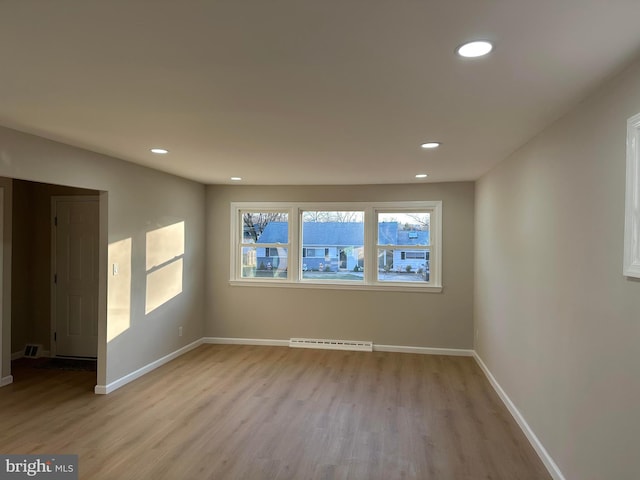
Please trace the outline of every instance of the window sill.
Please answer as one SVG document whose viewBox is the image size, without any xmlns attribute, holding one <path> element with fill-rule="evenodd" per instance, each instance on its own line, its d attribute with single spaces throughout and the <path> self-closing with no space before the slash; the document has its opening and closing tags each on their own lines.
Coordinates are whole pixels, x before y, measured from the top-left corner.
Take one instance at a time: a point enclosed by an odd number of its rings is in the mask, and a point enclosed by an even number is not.
<svg viewBox="0 0 640 480">
<path fill-rule="evenodd" d="M 440 286 L 429 286 L 405 284 L 375 285 L 370 284 L 366 285 L 362 284 L 339 283 L 310 282 L 306 281 L 302 282 L 250 280 L 230 280 L 228 285 L 242 287 L 266 287 L 289 288 L 316 289 L 349 290 L 376 291 L 408 292 L 417 293 L 441 293 L 444 288 Z"/>
</svg>

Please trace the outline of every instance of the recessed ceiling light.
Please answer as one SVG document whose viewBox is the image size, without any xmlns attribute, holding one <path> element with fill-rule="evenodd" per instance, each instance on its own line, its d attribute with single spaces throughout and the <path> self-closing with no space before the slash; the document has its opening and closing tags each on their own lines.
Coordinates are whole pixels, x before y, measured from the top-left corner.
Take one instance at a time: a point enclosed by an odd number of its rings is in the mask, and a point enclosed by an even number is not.
<svg viewBox="0 0 640 480">
<path fill-rule="evenodd" d="M 168 150 L 161 148 L 153 148 L 150 150 L 152 153 L 159 154 L 167 154 L 168 152 Z"/>
<path fill-rule="evenodd" d="M 457 48 L 456 52 L 462 57 L 471 58 L 480 57 L 486 55 L 492 51 L 493 46 L 490 42 L 484 41 L 473 41 L 464 44 Z"/>
<path fill-rule="evenodd" d="M 230 180 L 235 181 L 240 181 L 243 179 L 240 177 L 230 177 Z"/>
<path fill-rule="evenodd" d="M 427 149 L 433 149 L 438 147 L 442 144 L 439 142 L 426 142 L 421 145 L 422 148 Z"/>
<path fill-rule="evenodd" d="M 414 176 L 417 178 L 425 178 L 429 176 L 426 174 L 418 174 Z"/>
</svg>

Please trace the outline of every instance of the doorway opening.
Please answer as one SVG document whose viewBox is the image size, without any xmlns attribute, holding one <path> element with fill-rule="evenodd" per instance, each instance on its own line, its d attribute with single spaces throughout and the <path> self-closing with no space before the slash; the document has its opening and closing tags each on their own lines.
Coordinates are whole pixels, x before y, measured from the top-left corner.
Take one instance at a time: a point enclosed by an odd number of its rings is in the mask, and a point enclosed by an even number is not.
<svg viewBox="0 0 640 480">
<path fill-rule="evenodd" d="M 11 315 L 11 361 L 28 362 L 36 368 L 95 371 L 98 352 L 99 243 L 100 191 L 20 180 L 13 180 L 12 192 Z M 35 358 L 25 359 L 25 352 L 35 352 L 26 346 L 36 346 Z"/>
</svg>

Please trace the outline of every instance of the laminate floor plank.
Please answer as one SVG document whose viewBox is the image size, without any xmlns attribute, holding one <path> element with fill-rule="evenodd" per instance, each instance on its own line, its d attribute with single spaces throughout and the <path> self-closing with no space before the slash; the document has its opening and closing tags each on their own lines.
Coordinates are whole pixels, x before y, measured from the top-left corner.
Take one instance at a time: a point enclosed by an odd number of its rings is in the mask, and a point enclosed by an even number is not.
<svg viewBox="0 0 640 480">
<path fill-rule="evenodd" d="M 552 478 L 472 358 L 376 352 L 372 353 L 232 345 L 203 345 L 106 396 L 93 395 L 95 373 L 36 369 L 25 360 L 14 362 L 14 383 L 0 390 L 0 452 L 22 454 L 78 454 L 80 478 L 95 480 L 216 480 L 235 479 L 390 480 L 401 479 L 424 480 L 546 480 Z"/>
</svg>

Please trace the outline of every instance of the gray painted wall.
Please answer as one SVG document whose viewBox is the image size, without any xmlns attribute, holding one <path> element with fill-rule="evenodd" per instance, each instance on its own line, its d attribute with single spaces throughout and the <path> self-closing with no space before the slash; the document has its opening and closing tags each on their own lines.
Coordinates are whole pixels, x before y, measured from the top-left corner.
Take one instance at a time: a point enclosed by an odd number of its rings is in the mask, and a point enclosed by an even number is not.
<svg viewBox="0 0 640 480">
<path fill-rule="evenodd" d="M 104 278 L 106 321 L 100 333 L 102 351 L 108 351 L 108 363 L 98 370 L 98 384 L 107 384 L 150 363 L 201 337 L 203 333 L 204 259 L 204 225 L 205 189 L 203 185 L 113 158 L 4 128 L 0 128 L 0 176 L 97 190 L 108 192 L 101 197 L 108 200 L 102 208 L 108 216 L 106 240 L 110 245 L 121 240 L 131 239 L 130 265 L 121 265 L 120 275 Z M 185 247 L 181 293 L 151 313 L 145 315 L 146 281 L 146 233 L 178 221 L 185 221 Z M 116 312 L 115 302 L 120 309 L 123 303 L 107 292 L 106 279 L 112 292 L 125 281 L 130 294 L 127 328 L 106 344 L 107 324 L 122 311 Z M 11 349 L 9 331 L 10 316 L 5 315 L 3 329 L 3 376 L 7 376 Z M 104 257 L 104 272 L 111 272 L 110 261 Z M 178 338 L 178 326 L 183 326 L 183 336 Z M 5 274 L 7 270 L 7 259 L 5 258 Z"/>
<path fill-rule="evenodd" d="M 309 186 L 301 187 L 207 186 L 207 236 L 208 254 L 206 271 L 208 288 L 205 332 L 206 336 L 221 337 L 287 339 L 294 337 L 330 338 L 354 340 L 371 340 L 379 344 L 468 349 L 472 347 L 474 208 L 474 184 L 470 182 L 435 184 L 355 186 Z M 291 201 L 304 202 L 407 201 L 412 200 L 443 200 L 443 293 L 418 293 L 233 286 L 229 286 L 230 230 L 230 203 L 236 201 Z"/>
<path fill-rule="evenodd" d="M 640 377 L 636 363 L 640 355 L 640 282 L 622 277 L 624 201 L 625 120 L 640 110 L 640 64 L 635 64 L 482 178 L 474 191 L 474 183 L 315 187 L 207 186 L 201 185 L 126 162 L 0 127 L 0 176 L 108 191 L 108 243 L 130 239 L 129 327 L 107 344 L 108 362 L 99 382 L 109 383 L 205 335 L 209 336 L 284 339 L 295 336 L 366 339 L 385 344 L 457 348 L 472 348 L 472 310 L 477 332 L 476 349 L 521 412 L 568 479 L 636 478 L 640 463 L 635 448 L 640 431 Z M 229 202 L 238 201 L 390 201 L 395 200 L 443 200 L 443 294 L 240 287 L 229 286 Z M 182 293 L 150 314 L 145 314 L 145 240 L 147 232 L 184 219 L 186 232 Z M 5 293 L 3 309 L 10 308 L 11 202 L 11 181 L 0 181 L 5 188 Z M 128 270 L 122 266 L 118 277 L 111 276 L 107 320 L 121 316 L 119 300 L 113 294 L 120 291 Z M 10 316 L 3 316 L 3 376 L 9 375 Z M 184 337 L 176 336 L 179 325 L 184 326 Z M 475 197 L 475 256 L 474 251 L 474 193 Z M 207 222 L 205 259 L 205 205 Z"/>
<path fill-rule="evenodd" d="M 622 276 L 624 213 L 626 119 L 640 111 L 640 63 L 636 63 L 477 182 L 476 215 L 475 328 L 479 331 L 475 348 L 569 480 L 609 479 L 628 480 L 639 478 L 640 462 L 637 445 L 640 434 L 640 376 L 638 366 L 640 355 L 640 282 Z"/>
</svg>

